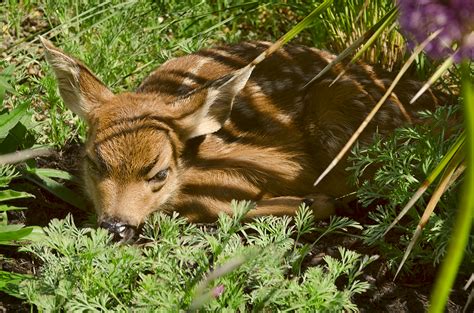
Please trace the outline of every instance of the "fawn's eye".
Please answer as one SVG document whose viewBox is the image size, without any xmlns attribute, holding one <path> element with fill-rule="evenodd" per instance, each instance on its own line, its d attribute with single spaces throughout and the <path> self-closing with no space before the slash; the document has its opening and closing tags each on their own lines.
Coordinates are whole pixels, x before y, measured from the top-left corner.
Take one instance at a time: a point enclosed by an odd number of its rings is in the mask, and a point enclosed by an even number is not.
<svg viewBox="0 0 474 313">
<path fill-rule="evenodd" d="M 150 181 L 161 182 L 165 180 L 168 177 L 169 171 L 168 167 L 167 169 L 165 169 L 161 170 L 150 179 Z"/>
</svg>

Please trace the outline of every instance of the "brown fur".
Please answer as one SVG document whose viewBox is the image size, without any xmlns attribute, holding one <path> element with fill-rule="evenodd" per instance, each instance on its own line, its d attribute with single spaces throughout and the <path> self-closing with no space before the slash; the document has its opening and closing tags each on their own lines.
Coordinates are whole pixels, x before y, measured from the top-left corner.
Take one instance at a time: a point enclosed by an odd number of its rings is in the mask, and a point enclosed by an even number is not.
<svg viewBox="0 0 474 313">
<path fill-rule="evenodd" d="M 315 200 L 311 207 L 317 218 L 325 218 L 334 213 L 333 199 L 353 191 L 346 178 L 344 161 L 331 172 L 318 187 L 313 187 L 313 182 L 334 157 L 385 91 L 391 81 L 385 73 L 380 73 L 367 64 L 351 65 L 335 84 L 330 85 L 343 68 L 340 64 L 305 90 L 300 88 L 335 57 L 327 52 L 302 46 L 289 46 L 275 53 L 255 68 L 243 68 L 254 58 L 268 47 L 268 42 L 246 43 L 206 50 L 168 61 L 147 77 L 136 92 L 114 95 L 83 65 L 45 41 L 49 59 L 58 77 L 60 91 L 67 105 L 89 123 L 89 133 L 85 149 L 84 174 L 86 189 L 101 219 L 111 217 L 133 226 L 139 225 L 151 212 L 175 210 L 192 221 L 212 221 L 221 212 L 228 212 L 231 199 L 248 199 L 256 201 L 257 207 L 249 213 L 249 217 L 271 214 L 278 215 L 292 215 L 303 199 L 310 197 Z M 375 130 L 384 134 L 401 125 L 405 120 L 399 108 L 400 99 L 414 119 L 416 110 L 435 108 L 438 99 L 429 91 L 412 107 L 406 102 L 422 84 L 408 80 L 401 83 L 360 138 L 362 144 L 369 143 Z M 162 181 L 152 178 L 167 167 L 170 174 Z"/>
</svg>

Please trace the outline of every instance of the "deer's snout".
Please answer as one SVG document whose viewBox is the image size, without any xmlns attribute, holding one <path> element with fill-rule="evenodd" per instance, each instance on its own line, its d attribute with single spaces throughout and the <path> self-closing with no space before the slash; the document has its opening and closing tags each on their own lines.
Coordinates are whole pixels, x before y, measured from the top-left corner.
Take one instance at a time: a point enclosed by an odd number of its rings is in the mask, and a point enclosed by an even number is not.
<svg viewBox="0 0 474 313">
<path fill-rule="evenodd" d="M 106 218 L 99 222 L 100 227 L 108 230 L 113 236 L 113 240 L 117 242 L 125 243 L 130 241 L 134 238 L 137 233 L 137 229 L 136 227 L 119 221 L 113 218 Z"/>
</svg>

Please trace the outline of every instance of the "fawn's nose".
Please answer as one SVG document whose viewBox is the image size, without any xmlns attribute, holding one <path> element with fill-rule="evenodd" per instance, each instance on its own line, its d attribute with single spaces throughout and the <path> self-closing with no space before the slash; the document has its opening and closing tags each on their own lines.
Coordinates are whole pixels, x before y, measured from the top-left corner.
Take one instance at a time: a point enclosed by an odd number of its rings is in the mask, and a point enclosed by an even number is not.
<svg viewBox="0 0 474 313">
<path fill-rule="evenodd" d="M 99 227 L 106 229 L 110 232 L 109 233 L 113 234 L 113 240 L 117 242 L 121 242 L 123 243 L 131 241 L 135 237 L 136 233 L 136 227 L 127 224 L 111 218 L 106 218 L 100 222 Z"/>
</svg>

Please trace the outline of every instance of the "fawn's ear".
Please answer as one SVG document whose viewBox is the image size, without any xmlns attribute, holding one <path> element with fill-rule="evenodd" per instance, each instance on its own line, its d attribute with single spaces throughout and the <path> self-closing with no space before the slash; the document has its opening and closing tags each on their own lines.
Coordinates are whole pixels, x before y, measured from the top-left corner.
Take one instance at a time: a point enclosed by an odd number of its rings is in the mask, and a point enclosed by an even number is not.
<svg viewBox="0 0 474 313">
<path fill-rule="evenodd" d="M 187 97 L 179 100 L 173 105 L 179 113 L 176 117 L 176 122 L 180 133 L 185 140 L 218 131 L 223 125 L 230 115 L 235 96 L 244 88 L 255 66 L 249 65 L 226 76 L 217 80 L 209 86 L 193 93 Z"/>
<path fill-rule="evenodd" d="M 40 39 L 45 49 L 46 55 L 46 59 L 53 69 L 55 73 L 60 93 L 65 103 L 69 109 L 81 117 L 87 120 L 89 111 L 90 112 L 103 101 L 113 97 L 113 93 L 84 65 L 73 57 L 69 56 L 55 46 L 49 41 L 40 36 Z"/>
</svg>

